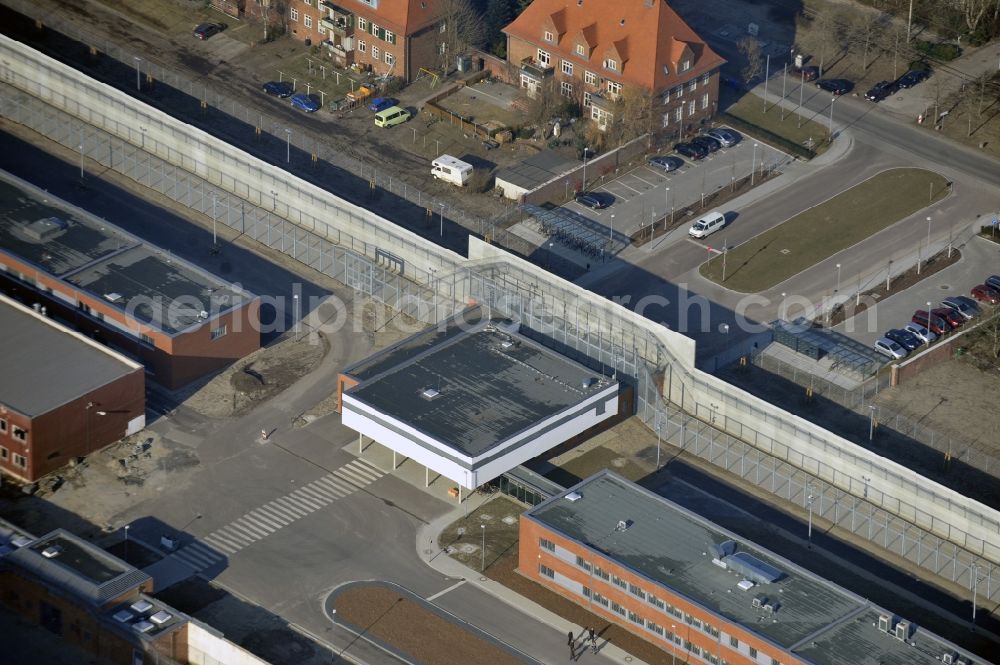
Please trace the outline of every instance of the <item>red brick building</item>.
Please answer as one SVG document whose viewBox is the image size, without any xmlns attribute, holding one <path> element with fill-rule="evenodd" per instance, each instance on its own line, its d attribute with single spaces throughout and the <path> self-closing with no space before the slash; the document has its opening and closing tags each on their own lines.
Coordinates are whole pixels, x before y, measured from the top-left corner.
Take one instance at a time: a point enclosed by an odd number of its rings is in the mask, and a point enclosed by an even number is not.
<svg viewBox="0 0 1000 665">
<path fill-rule="evenodd" d="M 141 365 L 34 311 L 0 295 L 0 329 L 4 333 L 0 351 L 0 471 L 25 481 L 33 481 L 79 457 L 85 456 L 145 427 L 145 374 Z"/>
<path fill-rule="evenodd" d="M 935 635 L 806 570 L 609 471 L 602 471 L 525 512 L 519 520 L 519 573 L 653 643 L 682 662 L 716 665 L 827 665 L 902 662 L 912 665 L 939 665 L 943 662 L 977 665 L 983 662 Z"/>
<path fill-rule="evenodd" d="M 719 71 L 724 62 L 670 7 L 665 0 L 534 0 L 504 31 L 508 41 L 508 61 L 520 67 L 518 84 L 531 95 L 537 94 L 548 77 L 553 77 L 562 95 L 580 100 L 585 115 L 604 128 L 613 120 L 617 101 L 628 85 L 652 94 L 657 128 L 671 132 L 679 129 L 685 132 L 712 116 L 716 110 L 718 99 Z"/>
<path fill-rule="evenodd" d="M 0 292 L 32 307 L 36 305 L 50 317 L 142 363 L 155 382 L 172 389 L 181 387 L 260 348 L 259 298 L 165 251 L 150 245 L 112 225 L 20 181 L 0 185 L 12 189 L 10 208 L 0 209 Z M 59 216 L 52 216 L 52 208 L 59 208 Z"/>
<path fill-rule="evenodd" d="M 294 38 L 320 44 L 337 67 L 361 66 L 379 75 L 392 75 L 408 82 L 418 77 L 421 68 L 440 69 L 447 49 L 445 35 L 447 26 L 441 17 L 441 0 L 289 0 L 288 19 L 289 32 Z"/>
</svg>

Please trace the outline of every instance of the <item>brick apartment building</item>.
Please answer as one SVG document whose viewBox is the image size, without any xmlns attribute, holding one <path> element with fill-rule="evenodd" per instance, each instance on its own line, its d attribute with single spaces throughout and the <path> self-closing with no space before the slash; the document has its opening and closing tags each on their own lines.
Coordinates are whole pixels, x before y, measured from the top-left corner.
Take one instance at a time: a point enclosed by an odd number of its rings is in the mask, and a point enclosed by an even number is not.
<svg viewBox="0 0 1000 665">
<path fill-rule="evenodd" d="M 613 120 L 616 104 L 626 86 L 633 85 L 653 96 L 653 114 L 659 130 L 685 133 L 712 116 L 717 108 L 720 68 L 725 62 L 662 0 L 534 0 L 504 31 L 507 37 L 508 61 L 520 67 L 517 84 L 533 96 L 539 93 L 547 78 L 553 77 L 561 94 L 580 101 L 585 115 L 604 128 Z"/>
<path fill-rule="evenodd" d="M 259 301 L 258 297 L 124 231 L 6 174 L 0 184 L 1 200 L 12 202 L 0 211 L 0 292 L 30 306 L 39 306 L 50 317 L 142 363 L 155 382 L 172 389 L 181 387 L 260 348 Z"/>
<path fill-rule="evenodd" d="M 74 458 L 85 456 L 145 427 L 145 373 L 141 365 L 34 311 L 0 295 L 0 329 L 4 333 L 0 351 L 0 471 L 29 482 L 65 465 Z"/>
<path fill-rule="evenodd" d="M 441 18 L 441 0 L 293 0 L 289 0 L 287 19 L 290 33 L 294 38 L 320 44 L 337 67 L 361 66 L 379 75 L 390 75 L 409 82 L 418 77 L 421 68 L 440 69 L 446 48 L 445 25 Z"/>
<path fill-rule="evenodd" d="M 519 533 L 519 573 L 657 645 L 683 662 L 713 665 L 821 665 L 903 663 L 909 665 L 978 664 L 985 663 L 939 637 L 802 568 L 605 469 L 523 513 Z"/>
</svg>

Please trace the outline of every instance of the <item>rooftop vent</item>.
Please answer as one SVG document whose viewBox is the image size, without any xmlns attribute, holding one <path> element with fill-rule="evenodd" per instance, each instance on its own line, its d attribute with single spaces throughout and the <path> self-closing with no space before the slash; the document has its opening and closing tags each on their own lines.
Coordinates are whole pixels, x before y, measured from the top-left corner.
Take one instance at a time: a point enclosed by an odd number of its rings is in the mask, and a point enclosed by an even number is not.
<svg viewBox="0 0 1000 665">
<path fill-rule="evenodd" d="M 515 346 L 514 342 L 513 341 L 509 339 L 504 339 L 506 340 L 502 341 L 500 345 L 502 349 L 507 350 Z"/>
<path fill-rule="evenodd" d="M 583 498 L 579 492 L 569 492 L 565 497 L 569 502 L 575 502 Z"/>
<path fill-rule="evenodd" d="M 899 621 L 895 627 L 895 637 L 904 642 L 910 638 L 912 631 L 912 627 L 909 621 Z"/>
<path fill-rule="evenodd" d="M 172 615 L 165 611 L 161 610 L 152 615 L 149 619 L 153 623 L 157 625 L 162 625 L 168 622 L 172 617 Z"/>
<path fill-rule="evenodd" d="M 35 221 L 25 226 L 24 231 L 25 235 L 36 241 L 44 241 L 52 238 L 59 234 L 67 228 L 66 222 L 56 217 L 50 217 Z"/>
<path fill-rule="evenodd" d="M 422 398 L 430 402 L 440 396 L 440 391 L 434 388 L 425 388 L 420 394 Z"/>
<path fill-rule="evenodd" d="M 18 535 L 11 539 L 11 544 L 19 548 L 23 547 L 31 543 L 32 539 L 22 535 Z"/>
<path fill-rule="evenodd" d="M 139 621 L 132 625 L 132 629 L 136 632 L 141 633 L 147 633 L 155 628 L 154 624 L 148 621 L 142 620 L 144 621 Z"/>
<path fill-rule="evenodd" d="M 581 388 L 585 389 L 589 389 L 596 381 L 595 377 L 586 377 L 581 380 Z"/>
<path fill-rule="evenodd" d="M 121 623 L 126 623 L 132 620 L 134 616 L 131 612 L 126 609 L 122 609 L 114 614 L 113 617 L 115 620 Z"/>
<path fill-rule="evenodd" d="M 41 553 L 43 557 L 50 559 L 55 557 L 59 555 L 63 550 L 62 546 L 56 545 L 52 545 L 45 548 Z"/>
<path fill-rule="evenodd" d="M 878 623 L 878 630 L 882 631 L 887 633 L 892 631 L 894 627 L 893 618 L 891 615 L 883 614 L 879 616 Z"/>
<path fill-rule="evenodd" d="M 715 557 L 719 559 L 724 559 L 732 555 L 736 552 L 736 543 L 731 539 L 719 544 L 712 544 L 709 548 Z"/>
<path fill-rule="evenodd" d="M 753 597 L 751 604 L 755 608 L 762 608 L 767 602 L 767 598 L 764 594 L 759 594 Z"/>
<path fill-rule="evenodd" d="M 747 579 L 742 579 L 737 585 L 737 587 L 744 591 L 747 591 L 751 589 L 755 586 L 754 582 Z"/>
<path fill-rule="evenodd" d="M 143 599 L 141 599 L 129 606 L 134 611 L 138 613 L 143 613 L 148 611 L 153 608 L 153 604 Z"/>
<path fill-rule="evenodd" d="M 627 530 L 634 522 L 631 520 L 619 520 L 616 527 L 616 531 L 623 532 Z"/>
<path fill-rule="evenodd" d="M 115 303 L 119 302 L 124 298 L 121 294 L 114 292 L 104 294 L 104 298 L 110 302 Z"/>
<path fill-rule="evenodd" d="M 203 310 L 199 312 L 199 318 L 203 319 L 207 319 L 209 315 L 208 311 Z"/>
<path fill-rule="evenodd" d="M 953 665 L 954 661 L 954 654 L 950 652 L 943 654 L 941 660 L 944 665 Z"/>
</svg>

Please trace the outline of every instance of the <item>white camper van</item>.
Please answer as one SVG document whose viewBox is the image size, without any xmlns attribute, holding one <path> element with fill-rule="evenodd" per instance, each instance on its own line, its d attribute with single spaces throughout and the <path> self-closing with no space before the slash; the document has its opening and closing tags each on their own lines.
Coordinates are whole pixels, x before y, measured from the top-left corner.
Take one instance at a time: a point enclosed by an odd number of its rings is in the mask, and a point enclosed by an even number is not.
<svg viewBox="0 0 1000 665">
<path fill-rule="evenodd" d="M 721 212 L 711 212 L 701 217 L 688 229 L 688 235 L 694 238 L 704 238 L 725 226 L 726 218 Z"/>
<path fill-rule="evenodd" d="M 473 170 L 473 166 L 454 157 L 449 155 L 443 155 L 433 161 L 432 166 L 432 174 L 435 178 L 443 180 L 459 186 L 464 186 L 471 177 Z"/>
</svg>

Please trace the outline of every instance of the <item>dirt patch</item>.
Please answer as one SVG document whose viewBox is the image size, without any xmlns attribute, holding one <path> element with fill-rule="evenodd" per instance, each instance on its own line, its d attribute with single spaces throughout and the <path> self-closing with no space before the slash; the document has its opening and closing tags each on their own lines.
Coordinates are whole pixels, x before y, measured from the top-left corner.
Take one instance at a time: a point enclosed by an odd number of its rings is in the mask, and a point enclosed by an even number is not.
<svg viewBox="0 0 1000 665">
<path fill-rule="evenodd" d="M 498 496 L 482 505 L 472 513 L 452 524 L 439 535 L 438 542 L 450 556 L 476 570 L 483 568 L 483 560 L 487 568 L 517 545 L 519 525 L 519 516 L 526 509 L 523 505 L 503 496 Z M 482 545 L 485 540 L 486 547 L 484 560 Z"/>
<path fill-rule="evenodd" d="M 382 585 L 362 584 L 343 590 L 334 598 L 338 622 L 347 622 L 356 632 L 390 647 L 416 662 L 438 665 L 465 665 L 469 663 L 492 663 L 498 665 L 517 665 L 532 661 L 518 657 L 491 640 L 472 632 L 444 613 L 435 610 L 428 603 L 420 602 L 411 594 Z"/>
</svg>

